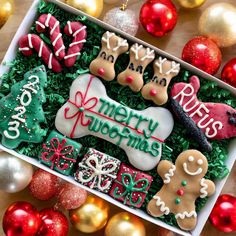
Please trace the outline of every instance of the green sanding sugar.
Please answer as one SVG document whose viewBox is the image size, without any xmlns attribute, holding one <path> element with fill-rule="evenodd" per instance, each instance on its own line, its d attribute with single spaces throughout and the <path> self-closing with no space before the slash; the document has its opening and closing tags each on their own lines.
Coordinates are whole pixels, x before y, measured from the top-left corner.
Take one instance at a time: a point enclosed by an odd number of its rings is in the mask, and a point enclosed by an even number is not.
<svg viewBox="0 0 236 236">
<path fill-rule="evenodd" d="M 85 16 L 76 16 L 62 10 L 52 3 L 46 3 L 42 1 L 39 6 L 38 11 L 38 15 L 45 13 L 50 13 L 58 19 L 60 19 L 61 29 L 63 29 L 68 20 L 73 21 L 79 21 L 87 26 L 87 40 L 75 65 L 71 68 L 66 68 L 58 75 L 47 69 L 48 85 L 45 89 L 46 98 L 47 102 L 42 106 L 45 113 L 46 121 L 44 128 L 48 129 L 48 135 L 54 128 L 54 122 L 56 114 L 63 104 L 68 100 L 70 87 L 73 80 L 81 74 L 89 72 L 89 64 L 96 57 L 100 50 L 101 40 L 102 35 L 106 30 L 92 22 L 88 21 Z M 11 68 L 9 73 L 2 76 L 2 85 L 0 89 L 0 96 L 6 96 L 10 91 L 11 86 L 22 79 L 25 72 L 43 64 L 43 61 L 37 57 L 36 53 L 28 58 L 18 52 L 15 59 L 11 64 Z M 187 149 L 198 149 L 199 145 L 189 137 L 187 130 L 176 120 L 173 132 L 166 141 L 163 147 L 162 159 L 174 161 L 181 152 Z M 127 87 L 123 87 L 114 80 L 110 82 L 102 81 L 107 89 L 108 96 L 122 104 L 138 110 L 141 110 L 153 105 L 152 103 L 143 99 L 140 93 L 134 93 Z M 202 152 L 207 158 L 209 163 L 209 167 L 206 178 L 211 179 L 220 179 L 226 176 L 228 172 L 224 162 L 227 157 L 227 146 L 231 140 L 211 141 L 213 149 L 211 153 Z M 232 107 L 236 107 L 236 101 L 231 96 L 229 92 L 220 88 L 213 82 L 200 78 L 201 86 L 198 96 L 201 101 L 221 102 L 223 101 Z M 84 146 L 84 153 L 88 147 L 92 147 L 100 151 L 119 159 L 125 163 L 129 163 L 124 151 L 118 147 L 101 139 L 91 136 L 87 136 L 76 140 Z M 146 173 L 153 176 L 154 180 L 142 208 L 145 212 L 147 203 L 152 197 L 162 186 L 162 180 L 155 169 Z M 16 150 L 20 153 L 36 158 L 41 149 L 41 144 L 34 144 L 21 144 Z M 127 67 L 129 60 L 129 55 L 127 53 L 120 56 L 117 61 L 115 68 L 117 74 L 122 71 Z M 174 82 L 182 81 L 187 82 L 192 74 L 184 69 L 183 68 L 177 77 L 172 80 L 170 88 Z M 161 217 L 161 220 L 169 224 L 177 226 L 174 216 L 170 215 Z M 143 80 L 148 81 L 152 76 L 153 72 L 151 64 L 146 69 Z M 199 199 L 196 202 L 197 212 L 205 205 L 206 199 Z M 63 35 L 65 45 L 68 46 L 73 38 Z M 35 23 L 29 32 L 37 34 L 35 27 Z M 169 103 L 165 107 L 170 108 Z M 43 36 L 48 38 L 48 35 Z"/>
</svg>

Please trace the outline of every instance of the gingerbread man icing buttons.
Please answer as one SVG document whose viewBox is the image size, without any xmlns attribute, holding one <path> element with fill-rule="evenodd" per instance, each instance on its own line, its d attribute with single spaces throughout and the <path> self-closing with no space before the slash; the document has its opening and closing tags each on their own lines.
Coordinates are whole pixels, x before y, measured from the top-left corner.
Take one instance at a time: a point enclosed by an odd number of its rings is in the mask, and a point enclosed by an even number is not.
<svg viewBox="0 0 236 236">
<path fill-rule="evenodd" d="M 146 48 L 136 43 L 130 48 L 130 61 L 128 66 L 125 71 L 121 72 L 117 77 L 118 82 L 122 85 L 127 86 L 128 86 L 135 92 L 136 92 L 140 91 L 143 86 L 144 82 L 143 81 L 143 76 L 145 69 L 149 63 L 150 63 L 154 60 L 155 56 L 154 50 L 149 49 L 151 48 Z"/>
<path fill-rule="evenodd" d="M 160 191 L 156 193 L 152 200 L 148 203 L 147 210 L 149 214 L 155 217 L 159 217 L 165 214 L 166 215 L 173 213 L 175 217 L 180 228 L 184 230 L 191 230 L 195 228 L 197 221 L 197 214 L 195 210 L 195 202 L 198 197 L 203 198 L 210 196 L 215 192 L 215 186 L 213 182 L 209 180 L 203 179 L 208 169 L 208 162 L 205 156 L 200 152 L 196 150 L 188 150 L 181 153 L 178 157 L 174 166 L 171 162 L 165 160 L 161 161 L 157 168 L 158 174 L 162 177 L 164 184 Z"/>
<path fill-rule="evenodd" d="M 166 103 L 168 99 L 167 89 L 172 78 L 179 74 L 180 68 L 180 64 L 175 62 L 176 61 L 170 61 L 165 58 L 159 57 L 158 59 L 154 61 L 154 75 L 150 82 L 144 85 L 141 92 L 143 97 L 148 100 L 152 100 L 156 105 L 162 105 Z"/>
<path fill-rule="evenodd" d="M 90 65 L 90 69 L 91 73 L 102 78 L 107 81 L 110 81 L 114 79 L 116 75 L 114 67 L 116 61 L 119 55 L 128 51 L 129 46 L 126 40 L 108 31 L 103 34 L 102 39 L 102 47 L 100 52 L 96 59 L 93 60 Z"/>
</svg>

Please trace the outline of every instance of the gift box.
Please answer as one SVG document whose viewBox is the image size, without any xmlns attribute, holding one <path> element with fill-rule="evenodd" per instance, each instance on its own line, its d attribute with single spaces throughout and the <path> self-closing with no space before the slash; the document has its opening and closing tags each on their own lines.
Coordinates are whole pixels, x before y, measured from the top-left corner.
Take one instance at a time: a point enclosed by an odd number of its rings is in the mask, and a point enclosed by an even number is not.
<svg viewBox="0 0 236 236">
<path fill-rule="evenodd" d="M 88 152 L 86 153 L 81 162 L 79 162 L 78 166 L 79 166 L 75 174 L 75 179 L 80 183 L 93 189 L 106 193 L 108 192 L 113 182 L 117 177 L 117 173 L 119 169 L 120 165 L 120 161 L 119 160 L 104 153 L 98 151 L 92 148 L 89 148 Z"/>
<path fill-rule="evenodd" d="M 153 178 L 149 175 L 142 172 L 134 169 L 129 166 L 122 163 L 119 171 L 117 179 L 115 180 L 109 193 L 109 195 L 125 204 L 133 207 L 140 208 L 142 205 L 146 197 L 148 191 L 150 187 L 153 180 Z"/>
<path fill-rule="evenodd" d="M 37 160 L 28 155 L 24 155 L 18 150 L 11 150 L 0 144 L 1 149 L 10 153 L 38 167 L 48 171 L 62 178 L 91 192 L 123 209 L 132 213 L 148 221 L 161 226 L 162 227 L 169 229 L 177 234 L 199 236 L 218 197 L 228 177 L 224 178 L 215 182 L 216 186 L 216 192 L 207 202 L 205 206 L 198 212 L 198 222 L 196 227 L 193 231 L 189 232 L 184 231 L 159 219 L 156 219 L 150 216 L 144 211 L 140 209 L 135 209 L 124 204 L 107 195 L 90 188 L 75 181 L 72 176 L 66 176 L 52 170 Z M 199 76 L 206 81 L 213 81 L 221 87 L 231 92 L 234 97 L 236 94 L 236 90 L 223 82 L 214 77 L 209 75 L 202 71 L 163 51 L 151 45 L 112 27 L 94 18 L 89 16 L 82 12 L 72 8 L 67 5 L 55 0 L 50 0 L 46 2 L 52 2 L 65 11 L 75 15 L 79 15 L 82 20 L 84 17 L 92 23 L 94 23 L 105 30 L 108 30 L 116 33 L 134 43 L 138 43 L 155 50 L 156 54 L 174 61 L 180 63 L 181 67 L 187 70 L 191 73 Z M 18 42 L 21 36 L 29 32 L 38 15 L 37 11 L 38 9 L 39 0 L 35 0 L 18 30 L 9 48 L 3 61 L 8 62 L 12 61 L 18 54 Z M 235 160 L 236 152 L 236 140 L 232 140 L 228 149 L 228 157 L 225 162 L 225 164 L 229 171 L 231 170 Z M 9 63 L 3 63 L 0 68 L 0 76 L 9 71 Z M 71 83 L 68 83 L 68 79 L 71 75 L 70 73 L 67 78 L 63 81 L 63 86 L 70 86 Z M 87 68 L 80 67 L 80 72 L 87 71 Z M 96 55 L 96 49 L 92 45 L 88 45 L 94 50 Z M 68 98 L 68 93 L 66 91 L 64 100 Z M 177 148 L 177 146 L 173 146 L 173 150 Z M 180 130 L 175 130 L 176 134 Z M 80 63 L 84 64 L 83 59 Z M 39 66 L 39 62 L 36 59 L 36 61 Z M 36 65 L 31 65 L 32 67 L 36 67 Z M 129 96 L 127 100 L 131 100 Z M 181 138 L 178 142 L 182 142 Z M 27 68 L 26 72 L 30 68 Z M 138 107 L 142 109 L 142 106 Z M 118 154 L 116 157 L 120 157 Z"/>
<path fill-rule="evenodd" d="M 75 165 L 77 159 L 79 154 L 82 147 L 82 145 L 60 134 L 55 131 L 52 131 L 45 142 L 42 146 L 42 151 L 39 157 L 40 162 L 54 170 L 65 175 L 70 175 L 74 165 Z"/>
</svg>

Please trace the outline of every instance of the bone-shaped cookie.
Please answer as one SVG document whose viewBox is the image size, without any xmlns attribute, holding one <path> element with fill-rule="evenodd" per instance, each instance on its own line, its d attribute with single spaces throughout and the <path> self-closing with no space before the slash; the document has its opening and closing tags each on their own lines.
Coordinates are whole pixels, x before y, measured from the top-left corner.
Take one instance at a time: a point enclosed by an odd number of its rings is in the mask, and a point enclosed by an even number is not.
<svg viewBox="0 0 236 236">
<path fill-rule="evenodd" d="M 143 81 L 143 76 L 145 69 L 149 63 L 150 63 L 154 60 L 155 56 L 154 50 L 149 49 L 151 48 L 146 48 L 136 43 L 130 48 L 130 61 L 128 66 L 125 71 L 121 72 L 117 77 L 118 82 L 122 85 L 127 86 L 128 86 L 135 92 L 136 92 L 140 91 L 143 86 L 144 82 Z"/>
<path fill-rule="evenodd" d="M 154 69 L 154 73 L 153 77 L 150 82 L 144 85 L 141 92 L 143 97 L 148 100 L 152 100 L 155 104 L 159 105 L 163 105 L 164 104 L 168 101 L 168 97 L 167 90 L 170 82 L 172 78 L 176 76 L 179 72 L 180 68 L 180 64 L 179 64 L 174 61 L 170 61 L 165 58 L 160 57 L 156 60 L 155 60 L 153 65 Z"/>
<path fill-rule="evenodd" d="M 131 164 L 141 170 L 149 170 L 155 167 L 160 160 L 163 142 L 170 134 L 173 128 L 174 123 L 172 115 L 167 109 L 158 107 L 150 107 L 141 111 L 134 110 L 118 103 L 107 96 L 105 87 L 99 79 L 89 74 L 85 74 L 80 76 L 72 83 L 69 100 L 59 110 L 56 116 L 55 125 L 58 131 L 71 138 L 79 138 L 88 135 L 96 136 L 106 140 L 124 149 Z"/>
<path fill-rule="evenodd" d="M 114 79 L 116 74 L 115 71 L 114 66 L 117 59 L 119 55 L 120 55 L 128 50 L 129 46 L 126 40 L 108 31 L 103 34 L 102 39 L 102 46 L 101 50 L 96 59 L 93 60 L 90 65 L 90 72 L 95 75 L 98 76 L 107 81 L 110 81 Z"/>
</svg>

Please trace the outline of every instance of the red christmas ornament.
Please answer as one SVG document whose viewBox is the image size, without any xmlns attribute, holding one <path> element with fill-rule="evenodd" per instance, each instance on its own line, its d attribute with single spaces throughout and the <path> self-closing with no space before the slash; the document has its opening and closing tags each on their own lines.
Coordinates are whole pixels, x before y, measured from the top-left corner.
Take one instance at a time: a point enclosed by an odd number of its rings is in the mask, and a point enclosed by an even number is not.
<svg viewBox="0 0 236 236">
<path fill-rule="evenodd" d="M 16 202 L 9 206 L 4 215 L 3 220 L 3 229 L 6 235 L 7 236 L 34 236 L 37 232 L 41 222 L 39 213 L 30 203 L 24 202 Z"/>
<path fill-rule="evenodd" d="M 236 198 L 233 196 L 226 194 L 224 194 L 219 197 L 210 215 L 210 221 L 213 225 L 216 228 L 221 231 L 225 232 L 229 232 L 236 231 Z"/>
<path fill-rule="evenodd" d="M 58 197 L 58 201 L 59 205 L 63 207 L 68 210 L 75 209 L 79 207 L 85 202 L 87 197 L 87 191 L 79 187 L 69 183 L 65 183 L 62 187 Z"/>
<path fill-rule="evenodd" d="M 42 221 L 41 225 L 37 233 L 37 236 L 67 236 L 68 234 L 69 228 L 69 224 L 67 219 L 65 215 L 62 213 L 51 208 L 46 208 L 48 209 L 43 209 L 40 213 L 40 217 Z"/>
<path fill-rule="evenodd" d="M 212 75 L 216 73 L 218 70 L 220 66 L 222 57 L 221 52 L 218 46 L 211 40 L 205 37 L 201 36 L 194 38 L 187 43 L 184 47 L 182 54 L 182 59 L 192 65 Z"/>
<path fill-rule="evenodd" d="M 36 198 L 40 200 L 48 200 L 55 196 L 58 193 L 59 179 L 58 177 L 40 169 L 36 171 L 33 176 L 30 184 L 29 187 L 31 194 Z"/>
<path fill-rule="evenodd" d="M 172 31 L 176 24 L 178 15 L 177 12 L 175 5 L 170 1 L 172 0 L 148 0 L 142 7 L 140 13 L 140 21 L 143 26 L 147 32 L 157 37 L 161 37 L 165 35 L 169 32 Z"/>
<path fill-rule="evenodd" d="M 221 79 L 225 82 L 236 88 L 236 58 L 231 59 L 228 63 L 227 62 L 223 69 L 221 75 Z"/>
</svg>

